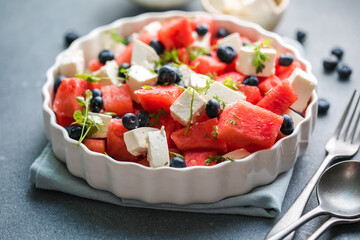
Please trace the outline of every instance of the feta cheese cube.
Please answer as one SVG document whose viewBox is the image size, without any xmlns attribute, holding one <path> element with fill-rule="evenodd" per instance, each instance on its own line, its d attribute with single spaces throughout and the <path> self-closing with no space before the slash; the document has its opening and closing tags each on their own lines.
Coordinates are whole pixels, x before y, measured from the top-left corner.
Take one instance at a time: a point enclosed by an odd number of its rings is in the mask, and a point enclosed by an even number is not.
<svg viewBox="0 0 360 240">
<path fill-rule="evenodd" d="M 294 110 L 300 113 L 304 111 L 310 98 L 311 98 L 312 93 L 316 86 L 316 79 L 312 78 L 309 74 L 305 72 L 301 69 L 300 68 L 296 68 L 290 76 L 289 79 L 290 84 L 293 88 L 298 97 L 298 100 L 290 107 Z"/>
<path fill-rule="evenodd" d="M 244 46 L 246 47 L 240 47 L 240 51 L 238 55 L 238 59 L 236 63 L 236 69 L 237 71 L 246 75 L 252 75 L 266 77 L 274 74 L 275 72 L 275 65 L 276 53 L 275 49 L 267 48 L 261 48 L 260 51 L 268 56 L 268 60 L 267 60 L 263 62 L 264 66 L 263 70 L 262 71 L 258 73 L 256 72 L 256 68 L 252 63 L 253 59 L 255 56 L 255 52 L 252 48 Z"/>
<path fill-rule="evenodd" d="M 159 30 L 161 29 L 162 25 L 159 21 L 154 21 L 148 24 L 143 27 L 143 30 L 155 36 L 157 36 Z"/>
<path fill-rule="evenodd" d="M 164 128 L 162 125 L 161 130 L 153 131 L 148 132 L 148 151 L 147 158 L 150 165 L 150 167 L 157 168 L 155 167 L 169 166 L 169 153 L 166 135 Z"/>
<path fill-rule="evenodd" d="M 140 127 L 142 128 L 137 128 L 130 131 L 125 132 L 124 135 L 124 139 L 128 152 L 135 156 L 145 155 L 147 153 L 148 145 L 148 133 L 151 132 L 158 131 L 159 129 L 148 127 Z"/>
<path fill-rule="evenodd" d="M 187 125 L 190 120 L 192 123 L 196 122 L 201 115 L 204 111 L 205 109 L 206 101 L 200 96 L 198 92 L 193 89 L 189 87 L 189 88 L 180 95 L 172 105 L 170 108 L 171 114 L 171 115 L 174 119 L 180 123 L 185 126 Z M 190 119 L 190 116 L 192 112 L 192 118 Z M 192 97 L 194 93 L 194 97 L 192 101 L 192 98 Z M 192 110 L 191 107 L 191 102 L 193 103 L 192 106 Z"/>
<path fill-rule="evenodd" d="M 93 73 L 94 76 L 102 78 L 99 82 L 101 86 L 117 84 L 118 82 L 118 66 L 115 60 L 111 60 L 113 61 L 107 61 L 105 65 L 100 68 L 100 69 Z"/>
<path fill-rule="evenodd" d="M 89 134 L 89 138 L 106 138 L 109 124 L 112 118 L 110 115 L 89 112 L 88 114 L 88 118 L 98 123 L 100 123 L 99 126 L 99 127 L 101 130 L 102 131 L 98 130 L 90 135 Z"/>
<path fill-rule="evenodd" d="M 133 43 L 133 47 L 131 61 L 131 65 L 139 65 L 147 69 L 154 69 L 156 61 L 159 61 L 159 57 L 154 49 L 148 45 L 138 40 L 134 40 Z"/>
<path fill-rule="evenodd" d="M 194 31 L 192 34 L 194 39 L 194 43 L 193 41 L 192 46 L 197 47 L 198 47 L 210 50 L 211 46 L 211 34 L 209 32 L 204 35 L 205 36 L 200 36 Z"/>
<path fill-rule="evenodd" d="M 220 98 L 226 104 L 225 108 L 231 104 L 240 100 L 245 100 L 246 96 L 241 92 L 233 90 L 227 87 L 220 83 L 216 82 L 215 82 L 210 85 L 210 87 L 203 97 L 207 102 L 211 99 Z"/>
<path fill-rule="evenodd" d="M 140 89 L 142 86 L 147 85 L 152 86 L 156 84 L 157 82 L 157 74 L 154 73 L 150 71 L 144 67 L 139 65 L 132 65 L 129 70 L 127 83 L 130 88 L 132 91 L 131 92 L 133 100 L 139 103 L 138 99 L 134 93 L 134 91 Z"/>
<path fill-rule="evenodd" d="M 186 65 L 181 65 L 179 68 L 179 70 L 182 76 L 182 80 L 186 86 L 191 87 L 195 89 L 202 89 L 206 87 L 207 83 L 210 79 L 210 77 L 206 75 L 200 74 L 197 73 L 193 71 Z"/>
<path fill-rule="evenodd" d="M 66 77 L 73 77 L 77 74 L 83 73 L 84 71 L 84 55 L 83 50 L 79 49 L 76 50 L 68 51 L 67 51 L 63 54 L 60 60 L 60 68 L 59 66 L 60 71 L 60 75 L 64 75 Z"/>
<path fill-rule="evenodd" d="M 221 39 L 217 42 L 218 46 L 225 45 L 229 45 L 233 47 L 235 51 L 239 54 L 240 50 L 240 49 L 243 45 L 242 46 L 242 41 L 238 32 L 235 32 Z"/>
<path fill-rule="evenodd" d="M 117 57 L 121 55 L 127 46 L 125 44 L 121 43 L 116 43 L 112 45 L 111 49 L 113 50 L 115 58 L 116 57 Z"/>
<path fill-rule="evenodd" d="M 250 156 L 250 151 L 249 153 L 246 149 L 240 148 L 242 149 L 238 149 L 228 153 L 224 155 L 223 156 L 223 157 L 227 157 L 231 158 L 235 160 L 238 159 L 242 159 L 248 156 L 249 154 Z"/>
<path fill-rule="evenodd" d="M 290 109 L 288 109 L 282 114 L 286 114 L 288 115 L 292 118 L 294 125 L 294 130 L 298 124 L 303 120 L 305 119 L 299 114 Z"/>
</svg>

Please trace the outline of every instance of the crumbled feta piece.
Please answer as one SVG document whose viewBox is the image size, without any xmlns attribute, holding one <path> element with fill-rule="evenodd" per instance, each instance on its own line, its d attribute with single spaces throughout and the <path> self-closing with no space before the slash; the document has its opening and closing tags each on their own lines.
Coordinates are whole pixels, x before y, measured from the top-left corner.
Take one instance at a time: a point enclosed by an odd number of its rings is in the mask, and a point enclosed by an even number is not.
<svg viewBox="0 0 360 240">
<path fill-rule="evenodd" d="M 88 114 L 88 118 L 96 122 L 96 123 L 100 123 L 99 126 L 99 127 L 101 130 L 102 131 L 98 130 L 90 135 L 89 134 L 89 138 L 106 138 L 109 124 L 112 118 L 110 115 L 89 112 Z"/>
<path fill-rule="evenodd" d="M 60 75 L 62 75 L 66 77 L 73 77 L 77 74 L 83 73 L 84 71 L 84 55 L 83 50 L 79 49 L 75 50 L 69 51 L 66 51 L 62 56 L 60 62 Z"/>
<path fill-rule="evenodd" d="M 207 83 L 210 79 L 210 77 L 206 75 L 195 73 L 197 72 L 192 71 L 189 67 L 185 65 L 181 65 L 179 69 L 180 72 L 182 76 L 182 80 L 186 86 L 191 87 L 195 89 L 202 89 L 206 87 Z"/>
<path fill-rule="evenodd" d="M 298 100 L 290 107 L 294 110 L 298 112 L 303 112 L 305 109 L 309 100 L 311 97 L 312 93 L 316 86 L 316 80 L 314 79 L 307 73 L 301 69 L 300 68 L 296 68 L 290 76 L 289 79 L 290 84 L 293 88 L 298 97 Z"/>
<path fill-rule="evenodd" d="M 110 60 L 112 61 L 107 61 L 105 65 L 100 68 L 100 69 L 93 73 L 94 76 L 102 78 L 101 79 L 99 82 L 101 86 L 117 84 L 118 82 L 118 66 L 115 60 Z"/>
<path fill-rule="evenodd" d="M 275 67 L 276 51 L 275 49 L 267 48 L 261 48 L 260 51 L 261 52 L 267 55 L 268 58 L 269 59 L 263 62 L 264 67 L 262 71 L 258 73 L 256 72 L 256 68 L 252 63 L 253 59 L 255 56 L 255 52 L 252 48 L 248 47 L 241 47 L 238 55 L 238 59 L 236 63 L 236 69 L 237 71 L 246 75 L 252 75 L 266 77 L 274 74 L 275 72 Z"/>
<path fill-rule="evenodd" d="M 209 50 L 210 50 L 211 46 L 211 34 L 209 32 L 204 35 L 205 36 L 199 36 L 195 31 L 193 32 L 192 33 L 194 40 L 194 42 L 192 44 L 193 47 L 198 47 L 203 48 Z"/>
<path fill-rule="evenodd" d="M 301 116 L 301 115 L 290 109 L 288 109 L 282 114 L 286 114 L 288 115 L 292 118 L 294 125 L 294 130 L 298 124 L 303 120 L 305 119 Z"/>
<path fill-rule="evenodd" d="M 235 32 L 221 39 L 217 42 L 218 46 L 224 45 L 228 45 L 232 46 L 237 53 L 241 52 L 240 51 L 240 49 L 243 45 L 242 46 L 242 41 L 238 32 Z"/>
<path fill-rule="evenodd" d="M 154 21 L 148 24 L 143 27 L 143 30 L 153 35 L 157 36 L 158 31 L 161 29 L 162 25 L 159 21 Z"/>
<path fill-rule="evenodd" d="M 133 47 L 131 61 L 131 65 L 139 65 L 147 69 L 154 69 L 156 61 L 159 61 L 159 57 L 154 49 L 148 45 L 138 40 L 134 40 L 133 43 Z"/>
<path fill-rule="evenodd" d="M 128 152 L 135 156 L 145 155 L 147 153 L 148 145 L 148 133 L 151 132 L 158 131 L 159 129 L 148 127 L 140 127 L 142 128 L 137 128 L 130 131 L 125 132 L 124 135 L 124 139 Z"/>
<path fill-rule="evenodd" d="M 196 122 L 204 111 L 205 109 L 206 101 L 200 96 L 198 92 L 193 89 L 189 87 L 189 88 L 180 95 L 172 105 L 170 108 L 171 114 L 172 117 L 177 121 L 183 125 L 186 126 L 190 120 L 190 116 L 192 112 L 191 124 L 192 123 Z M 194 97 L 192 101 L 192 96 L 194 93 Z M 191 101 L 192 103 L 192 110 L 191 107 Z"/>
<path fill-rule="evenodd" d="M 157 167 L 168 166 L 170 165 L 169 160 L 169 153 L 166 135 L 164 128 L 164 126 L 162 126 L 160 130 L 148 132 L 148 151 L 147 158 L 150 165 L 150 167 L 156 168 Z"/>
<path fill-rule="evenodd" d="M 131 92 L 133 100 L 139 103 L 138 99 L 134 93 L 134 91 L 140 89 L 142 86 L 147 85 L 152 86 L 156 84 L 157 82 L 157 74 L 154 73 L 150 71 L 144 67 L 139 65 L 132 65 L 129 70 L 127 83 L 130 88 L 132 91 Z"/>
<path fill-rule="evenodd" d="M 225 103 L 225 107 L 229 106 L 231 104 L 240 100 L 245 100 L 246 96 L 241 92 L 233 90 L 227 87 L 220 83 L 216 82 L 215 82 L 210 85 L 210 87 L 207 91 L 204 96 L 203 96 L 206 101 L 210 101 L 208 100 L 213 99 L 219 98 Z"/>
<path fill-rule="evenodd" d="M 222 156 L 225 157 L 231 158 L 235 160 L 238 159 L 242 159 L 248 156 L 249 154 L 250 156 L 250 151 L 249 153 L 246 149 L 240 148 L 242 149 L 238 149 L 230 152 Z"/>
</svg>

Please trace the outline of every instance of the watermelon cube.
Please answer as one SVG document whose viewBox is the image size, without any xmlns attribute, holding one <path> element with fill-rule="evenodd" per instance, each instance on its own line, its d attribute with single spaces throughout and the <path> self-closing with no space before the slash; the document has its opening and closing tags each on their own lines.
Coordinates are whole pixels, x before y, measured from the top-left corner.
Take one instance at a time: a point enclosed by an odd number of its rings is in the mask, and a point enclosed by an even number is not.
<svg viewBox="0 0 360 240">
<path fill-rule="evenodd" d="M 265 95 L 272 89 L 281 83 L 281 81 L 276 75 L 272 75 L 272 76 L 266 78 L 259 83 L 258 88 L 259 88 L 261 93 L 263 96 Z"/>
<path fill-rule="evenodd" d="M 296 68 L 300 68 L 303 70 L 305 70 L 305 67 L 299 62 L 295 60 L 294 60 L 292 64 L 288 66 L 282 66 L 278 65 L 278 61 L 276 61 L 276 68 L 275 73 L 281 80 L 288 79 L 288 78 Z"/>
<path fill-rule="evenodd" d="M 240 148 L 244 148 L 250 152 L 269 148 L 273 145 L 275 141 L 283 121 L 283 117 L 245 101 L 239 101 L 226 108 L 220 116 L 218 127 L 218 138 L 230 143 L 231 145 L 235 145 L 238 147 L 232 149 Z"/>
<path fill-rule="evenodd" d="M 140 103 L 145 110 L 151 113 L 156 113 L 163 107 L 168 114 L 170 111 L 170 107 L 174 102 L 181 94 L 183 90 L 173 85 L 171 86 L 153 86 L 152 89 L 140 89 L 135 91 L 135 93 L 138 98 L 140 102 Z"/>
<path fill-rule="evenodd" d="M 186 128 L 179 129 L 171 134 L 171 138 L 174 142 L 178 149 L 182 151 L 215 151 L 223 153 L 227 151 L 226 143 L 218 138 L 215 128 L 216 128 L 219 121 L 215 118 L 204 122 L 192 124 L 185 135 Z"/>
<path fill-rule="evenodd" d="M 76 100 L 76 97 L 85 95 L 84 93 L 88 86 L 87 81 L 83 79 L 75 78 L 64 78 L 61 83 L 57 91 L 55 98 L 53 102 L 53 111 L 56 113 L 57 117 L 64 117 L 73 118 L 73 113 L 77 110 L 81 110 L 82 107 L 80 107 Z"/>
<path fill-rule="evenodd" d="M 103 64 L 97 59 L 93 59 L 89 61 L 89 68 L 90 72 L 94 72 L 98 70 L 103 66 L 105 65 Z"/>
<path fill-rule="evenodd" d="M 192 43 L 193 43 L 194 39 L 192 35 L 192 30 L 191 25 L 188 19 L 189 18 L 182 17 L 184 18 L 179 18 L 170 20 L 164 23 L 162 27 L 159 31 L 158 33 L 158 37 L 159 41 L 163 43 L 166 49 L 170 49 L 186 47 Z"/>
<path fill-rule="evenodd" d="M 261 99 L 262 97 L 259 88 L 255 86 L 246 85 L 242 84 L 239 84 L 238 86 L 238 90 L 242 92 L 246 95 L 246 101 L 247 101 L 253 104 L 257 104 Z"/>
<path fill-rule="evenodd" d="M 105 153 L 106 151 L 106 139 L 85 139 L 83 143 L 89 150 L 100 153 Z"/>
<path fill-rule="evenodd" d="M 204 15 L 198 15 L 192 19 L 191 22 L 192 30 L 195 31 L 196 27 L 199 25 L 206 25 L 208 28 L 208 32 L 212 34 L 213 34 L 214 25 L 214 21 L 211 17 Z"/>
<path fill-rule="evenodd" d="M 246 77 L 247 76 L 243 74 L 235 71 L 230 71 L 232 72 L 227 72 L 216 77 L 214 80 L 220 82 L 224 82 L 227 78 L 231 78 L 234 82 L 239 83 L 241 83 Z"/>
<path fill-rule="evenodd" d="M 123 126 L 122 121 L 121 119 L 112 119 L 109 124 L 109 126 L 107 134 L 107 154 L 119 161 L 138 161 L 141 159 L 138 157 L 134 156 L 128 152 L 126 146 L 123 135 L 128 130 Z"/>
<path fill-rule="evenodd" d="M 161 129 L 161 126 L 164 126 L 166 134 L 168 146 L 170 148 L 175 146 L 175 145 L 170 136 L 173 132 L 183 127 L 182 126 L 179 122 L 178 122 L 173 119 L 170 115 L 171 114 L 166 114 L 166 117 L 160 114 L 159 121 L 153 118 L 151 118 L 150 123 L 154 124 L 153 127 L 160 129 Z"/>
<path fill-rule="evenodd" d="M 191 66 L 195 67 L 194 68 L 193 70 L 198 73 L 202 74 L 206 74 L 210 73 L 218 75 L 221 75 L 225 70 L 227 66 L 227 64 L 217 59 L 217 58 L 205 55 L 200 55 L 195 59 L 191 62 Z"/>
<path fill-rule="evenodd" d="M 207 158 L 208 160 L 210 156 L 217 156 L 217 152 L 215 151 L 189 151 L 184 153 L 184 159 L 187 167 L 194 166 L 211 166 L 217 164 L 214 162 L 209 163 L 211 164 L 205 165 Z"/>
<path fill-rule="evenodd" d="M 130 89 L 127 84 L 123 84 L 122 86 L 112 85 L 103 86 L 101 89 L 102 92 L 102 96 L 104 104 L 104 108 L 106 112 L 114 112 L 116 115 L 121 116 L 127 113 L 132 112 L 133 112 L 133 104 L 132 99 L 130 93 Z"/>
<path fill-rule="evenodd" d="M 257 103 L 257 106 L 261 107 L 270 111 L 277 114 L 283 114 L 298 98 L 294 90 L 291 86 L 289 82 L 287 80 L 283 80 L 278 86 L 274 88 L 265 96 Z"/>
</svg>

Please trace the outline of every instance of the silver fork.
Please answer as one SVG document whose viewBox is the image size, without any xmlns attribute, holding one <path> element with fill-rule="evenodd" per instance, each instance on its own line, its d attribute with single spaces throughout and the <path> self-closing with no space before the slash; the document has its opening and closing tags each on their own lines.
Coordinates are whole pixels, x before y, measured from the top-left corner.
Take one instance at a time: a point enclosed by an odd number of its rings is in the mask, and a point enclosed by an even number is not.
<svg viewBox="0 0 360 240">
<path fill-rule="evenodd" d="M 307 202 L 321 175 L 330 164 L 339 159 L 353 157 L 359 149 L 360 143 L 360 133 L 355 136 L 356 131 L 359 123 L 360 115 L 360 111 L 353 125 L 352 123 L 360 100 L 360 96 L 354 101 L 357 90 L 354 90 L 353 94 L 348 104 L 334 133 L 327 143 L 326 148 L 327 155 L 313 176 L 289 209 L 273 227 L 267 235 L 265 239 L 267 239 L 286 227 L 293 222 L 300 218 Z M 293 239 L 295 232 L 293 232 L 283 239 Z M 355 101 L 355 106 L 352 112 L 350 114 L 350 109 Z M 347 123 L 344 122 L 348 119 Z"/>
</svg>

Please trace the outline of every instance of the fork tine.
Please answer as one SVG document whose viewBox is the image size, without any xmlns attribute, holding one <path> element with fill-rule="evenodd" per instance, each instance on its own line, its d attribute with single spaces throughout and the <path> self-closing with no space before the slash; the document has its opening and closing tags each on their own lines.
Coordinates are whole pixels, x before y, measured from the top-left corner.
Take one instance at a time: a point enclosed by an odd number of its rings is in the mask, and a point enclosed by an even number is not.
<svg viewBox="0 0 360 240">
<path fill-rule="evenodd" d="M 350 100 L 346 108 L 346 109 L 343 114 L 340 121 L 333 134 L 333 137 L 338 138 L 340 134 L 341 130 L 343 126 L 348 113 L 350 108 L 352 104 L 352 102 L 356 93 L 356 91 L 355 89 Z"/>
<path fill-rule="evenodd" d="M 351 135 L 350 140 L 353 144 L 354 143 L 360 142 L 360 130 L 359 132 L 356 140 L 355 138 L 355 134 L 357 130 L 360 119 L 360 111 L 359 111 L 356 122 L 355 122 L 353 131 Z M 359 102 L 360 100 L 360 95 L 358 101 Z"/>
<path fill-rule="evenodd" d="M 359 96 L 356 102 L 355 106 L 353 110 L 350 118 L 346 127 L 345 132 L 341 135 L 344 136 L 344 142 L 346 138 L 349 130 L 351 126 L 354 116 L 356 113 L 358 105 L 360 100 L 360 96 Z M 353 133 L 355 132 L 357 125 L 357 121 L 355 121 L 355 123 Z M 352 137 L 350 137 L 350 142 L 352 141 Z"/>
</svg>

